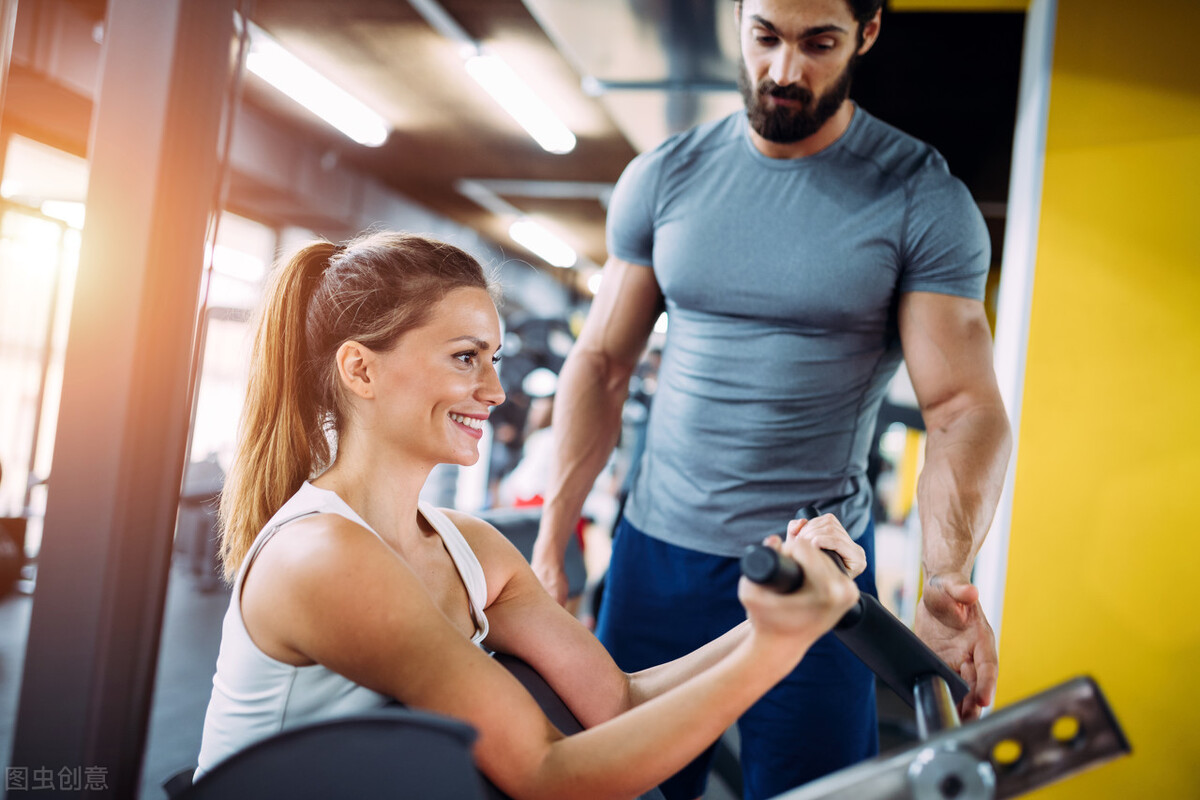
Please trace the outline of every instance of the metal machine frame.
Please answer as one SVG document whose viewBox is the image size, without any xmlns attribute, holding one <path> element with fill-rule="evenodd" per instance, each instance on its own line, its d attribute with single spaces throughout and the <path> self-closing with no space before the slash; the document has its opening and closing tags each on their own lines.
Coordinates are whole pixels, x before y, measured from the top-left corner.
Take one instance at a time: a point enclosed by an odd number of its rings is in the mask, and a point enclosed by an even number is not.
<svg viewBox="0 0 1200 800">
<path fill-rule="evenodd" d="M 968 690 L 960 677 L 872 596 L 863 594 L 858 605 L 844 616 L 833 633 L 903 699 L 915 708 L 920 743 L 902 752 L 880 756 L 778 796 L 774 800 L 985 800 L 1015 797 L 1130 752 L 1131 747 L 1098 685 L 1090 677 L 1079 677 L 972 722 L 962 723 L 956 707 Z M 751 580 L 785 593 L 803 585 L 803 573 L 794 561 L 765 546 L 749 547 L 742 561 L 742 572 Z"/>
</svg>

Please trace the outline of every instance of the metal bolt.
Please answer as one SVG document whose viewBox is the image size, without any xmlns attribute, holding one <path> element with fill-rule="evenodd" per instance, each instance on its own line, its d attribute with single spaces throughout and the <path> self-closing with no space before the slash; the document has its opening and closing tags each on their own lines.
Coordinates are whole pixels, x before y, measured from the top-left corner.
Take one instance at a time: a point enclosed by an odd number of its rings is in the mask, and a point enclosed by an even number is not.
<svg viewBox="0 0 1200 800">
<path fill-rule="evenodd" d="M 939 789 L 943 797 L 951 800 L 959 796 L 965 788 L 964 782 L 957 774 L 951 773 L 942 780 L 939 785 Z"/>
</svg>

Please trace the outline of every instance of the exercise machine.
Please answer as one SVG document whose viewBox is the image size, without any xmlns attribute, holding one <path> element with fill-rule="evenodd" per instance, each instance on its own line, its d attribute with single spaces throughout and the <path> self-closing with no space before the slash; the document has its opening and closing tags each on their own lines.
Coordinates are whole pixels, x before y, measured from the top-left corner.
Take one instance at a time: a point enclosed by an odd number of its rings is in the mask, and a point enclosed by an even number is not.
<svg viewBox="0 0 1200 800">
<path fill-rule="evenodd" d="M 863 762 L 778 796 L 775 800 L 990 800 L 1015 797 L 1130 752 L 1130 745 L 1099 687 L 1089 677 L 1079 677 L 972 722 L 962 723 L 956 709 L 968 690 L 966 683 L 873 596 L 862 594 L 858 603 L 835 625 L 834 634 L 915 710 L 920 742 L 909 749 Z M 763 545 L 748 547 L 740 566 L 748 579 L 782 592 L 796 591 L 803 583 L 803 571 L 793 560 Z M 841 559 L 828 553 L 841 568 Z"/>
<path fill-rule="evenodd" d="M 1088 677 L 1078 677 L 977 720 L 963 724 L 956 709 L 968 690 L 966 683 L 875 598 L 865 593 L 834 629 L 835 635 L 916 711 L 919 743 L 905 750 L 879 756 L 778 796 L 775 800 L 996 800 L 1015 797 L 1131 752 L 1130 745 L 1099 687 Z M 165 785 L 172 800 L 208 800 L 282 796 L 302 800 L 342 796 L 369 798 L 421 797 L 426 800 L 508 800 L 475 769 L 469 750 L 476 733 L 462 722 L 397 706 L 370 716 L 331 720 L 286 731 L 235 754 L 192 786 L 189 772 L 178 775 Z M 804 574 L 795 562 L 769 548 L 757 545 L 748 550 L 740 563 L 746 577 L 784 593 L 802 586 Z M 566 706 L 533 669 L 514 657 L 498 654 L 494 657 L 526 687 L 555 725 L 567 736 L 583 729 Z M 655 789 L 642 800 L 662 798 Z"/>
</svg>

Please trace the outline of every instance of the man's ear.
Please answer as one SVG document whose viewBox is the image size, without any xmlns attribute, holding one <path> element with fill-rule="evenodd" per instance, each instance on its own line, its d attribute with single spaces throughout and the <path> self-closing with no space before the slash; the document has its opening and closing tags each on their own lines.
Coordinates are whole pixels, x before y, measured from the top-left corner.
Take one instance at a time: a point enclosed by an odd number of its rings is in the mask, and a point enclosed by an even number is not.
<svg viewBox="0 0 1200 800">
<path fill-rule="evenodd" d="M 340 381 L 352 393 L 365 399 L 374 398 L 374 373 L 377 356 L 373 351 L 355 340 L 344 342 L 338 349 L 335 358 Z"/>
<path fill-rule="evenodd" d="M 864 24 L 862 28 L 861 35 L 862 43 L 858 49 L 857 55 L 863 55 L 872 48 L 880 33 L 881 25 L 882 7 L 876 13 L 872 19 Z"/>
</svg>

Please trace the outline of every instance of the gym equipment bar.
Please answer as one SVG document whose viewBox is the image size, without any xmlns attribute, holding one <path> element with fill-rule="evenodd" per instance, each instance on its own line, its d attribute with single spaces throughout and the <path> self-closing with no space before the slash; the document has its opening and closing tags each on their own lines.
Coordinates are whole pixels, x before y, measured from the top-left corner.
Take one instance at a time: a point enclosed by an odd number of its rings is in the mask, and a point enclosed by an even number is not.
<svg viewBox="0 0 1200 800">
<path fill-rule="evenodd" d="M 779 796 L 773 800 L 848 800 L 868 797 L 878 800 L 999 800 L 1020 795 L 1130 752 L 1131 747 L 1098 685 L 1090 677 L 1079 677 L 975 721 L 961 724 L 956 707 L 967 687 L 955 673 L 951 682 L 945 675 L 952 670 L 874 598 L 864 594 L 858 607 L 847 613 L 834 632 L 839 638 L 916 710 L 920 744 L 904 751 L 875 758 Z M 803 572 L 794 561 L 763 545 L 748 548 L 741 565 L 746 577 L 780 591 L 794 591 L 803 584 Z"/>
</svg>

